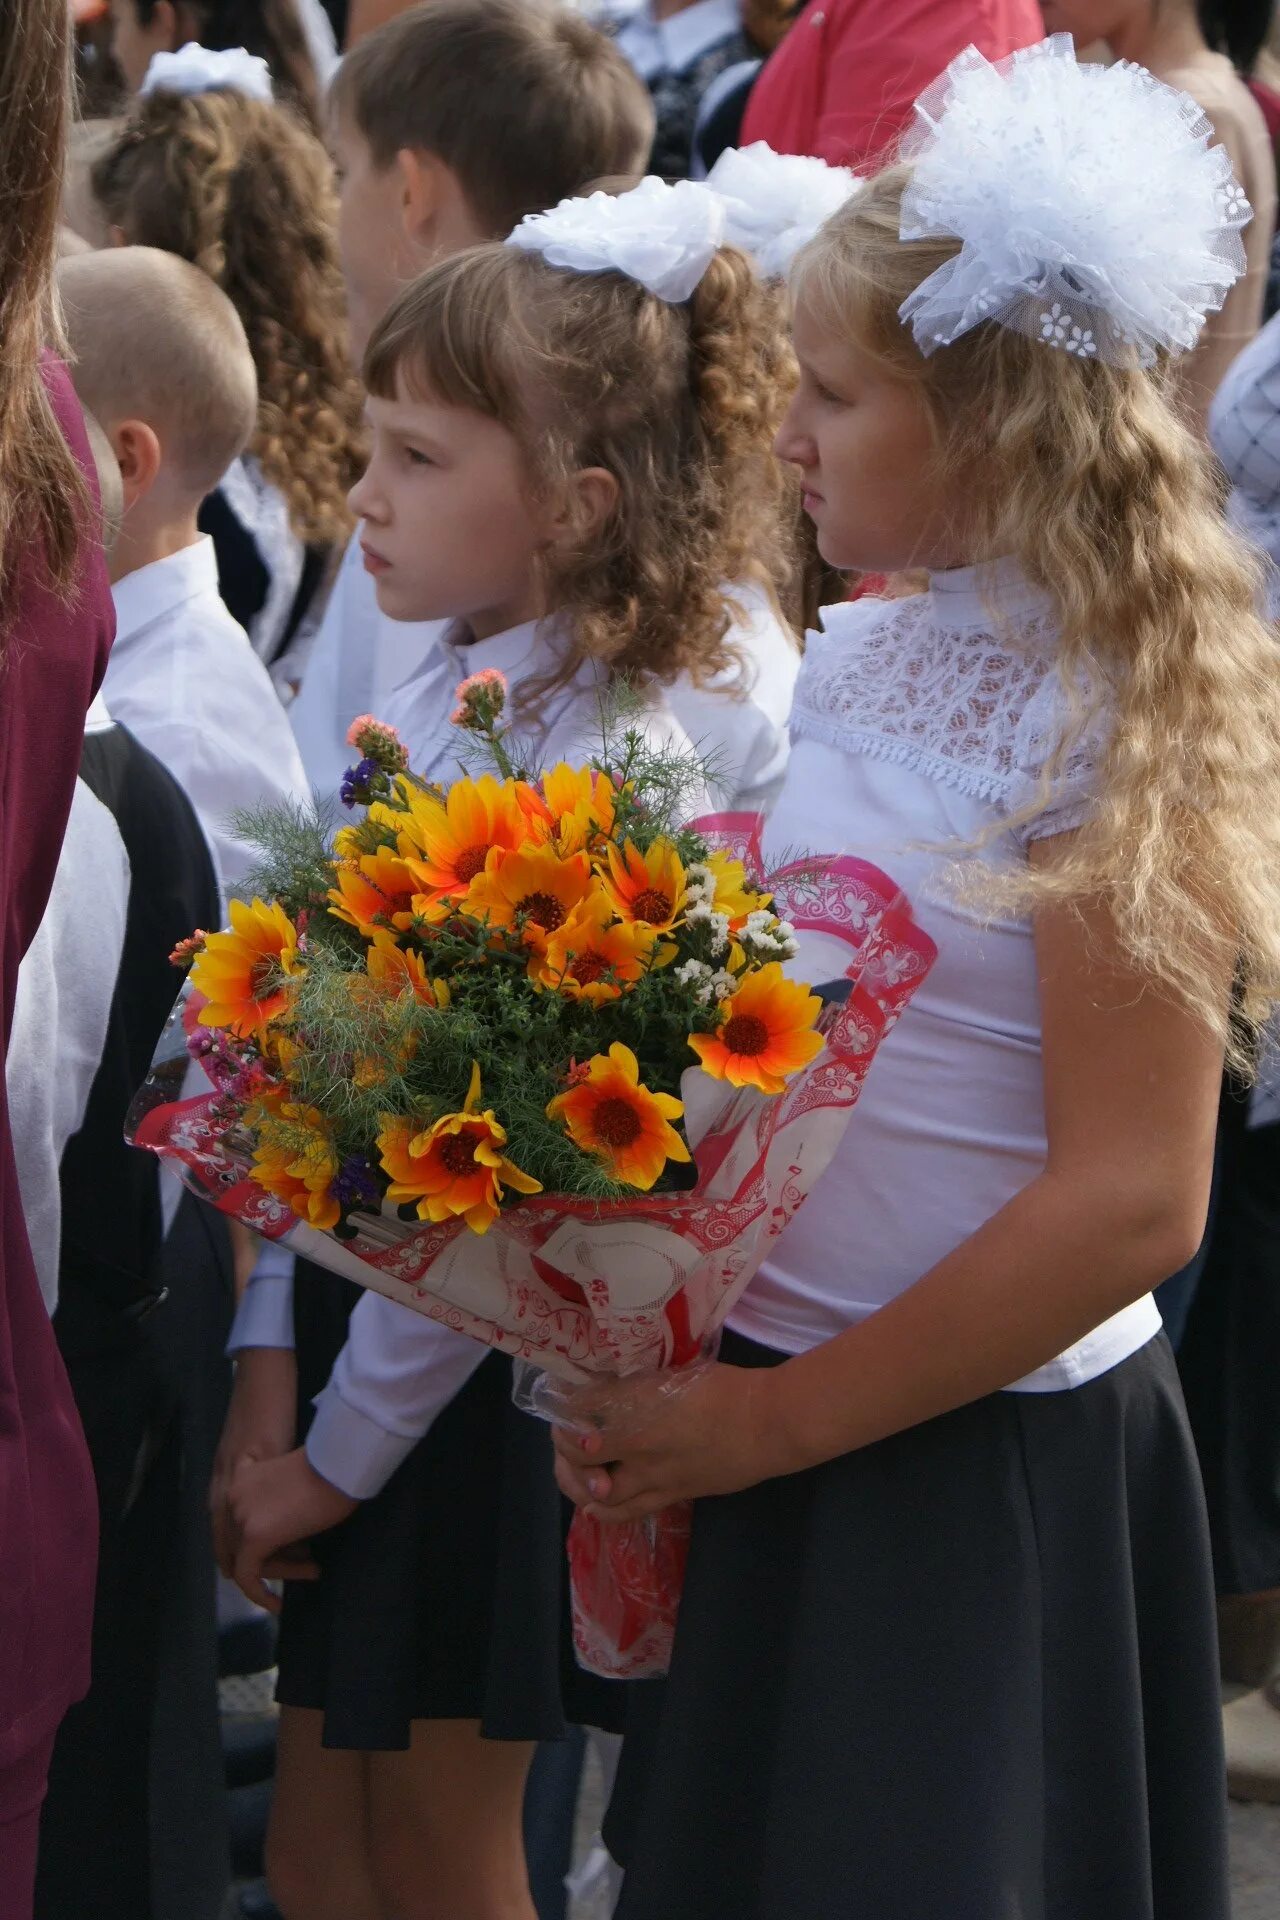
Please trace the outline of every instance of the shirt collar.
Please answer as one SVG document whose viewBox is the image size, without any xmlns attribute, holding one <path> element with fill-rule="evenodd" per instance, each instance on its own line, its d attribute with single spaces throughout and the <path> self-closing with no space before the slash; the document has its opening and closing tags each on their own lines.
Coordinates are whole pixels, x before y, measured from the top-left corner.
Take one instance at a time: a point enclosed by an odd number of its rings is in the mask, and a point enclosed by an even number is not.
<svg viewBox="0 0 1280 1920">
<path fill-rule="evenodd" d="M 198 595 L 218 591 L 218 574 L 212 539 L 205 534 L 189 547 L 132 571 L 112 586 L 112 595 L 116 611 L 117 633 L 115 648 L 117 652 L 139 631 Z"/>
<path fill-rule="evenodd" d="M 1045 611 L 1051 603 L 1049 594 L 1029 580 L 1017 559 L 1004 558 L 972 566 L 929 572 L 929 592 L 933 602 L 933 610 L 940 623 L 955 621 L 968 625 L 983 626 L 999 614 L 1013 617 Z"/>
<path fill-rule="evenodd" d="M 461 680 L 483 669 L 497 669 L 512 683 L 537 673 L 555 669 L 563 642 L 561 624 L 554 619 L 529 621 L 484 640 L 468 641 L 464 623 L 453 622 L 442 635 L 441 644 L 447 662 Z"/>
<path fill-rule="evenodd" d="M 655 17 L 651 0 L 644 0 L 623 26 L 618 38 L 646 81 L 660 72 L 683 73 L 713 47 L 743 30 L 738 0 L 695 0 L 695 4 L 660 21 Z M 645 46 L 648 57 L 637 59 L 627 42 L 633 38 Z"/>
</svg>

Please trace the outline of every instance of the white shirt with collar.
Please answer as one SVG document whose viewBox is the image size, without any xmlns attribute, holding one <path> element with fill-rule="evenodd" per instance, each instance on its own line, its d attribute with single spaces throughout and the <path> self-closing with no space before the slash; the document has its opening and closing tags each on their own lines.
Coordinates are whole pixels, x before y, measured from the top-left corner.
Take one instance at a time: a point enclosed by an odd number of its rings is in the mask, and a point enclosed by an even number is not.
<svg viewBox="0 0 1280 1920">
<path fill-rule="evenodd" d="M 204 535 L 189 547 L 131 572 L 113 586 L 118 630 L 103 689 L 112 713 L 167 767 L 188 795 L 212 846 L 224 895 L 234 892 L 255 860 L 255 850 L 231 831 L 230 819 L 237 811 L 309 799 L 309 788 L 290 728 L 266 670 L 219 597 L 213 542 Z"/>
<path fill-rule="evenodd" d="M 665 73 L 682 74 L 716 45 L 742 31 L 742 15 L 738 0 L 695 0 L 695 4 L 659 20 L 650 0 L 643 1 L 625 16 L 614 36 L 617 45 L 641 79 L 648 83 Z"/>
<path fill-rule="evenodd" d="M 321 1394 L 306 1446 L 315 1471 L 355 1499 L 373 1497 L 487 1356 L 489 1348 L 369 1291 L 352 1312 L 347 1341 Z M 427 778 L 449 783 L 467 770 L 458 732 L 449 719 L 460 680 L 482 668 L 496 668 L 506 676 L 510 700 L 526 682 L 554 667 L 560 644 L 555 621 L 528 623 L 487 640 L 466 645 L 457 626 L 443 631 L 421 671 L 397 691 L 383 716 L 399 730 L 415 770 Z M 568 684 L 545 701 L 537 725 L 520 738 L 530 764 L 585 758 L 599 738 L 602 668 L 585 661 Z M 230 1347 L 292 1346 L 292 1258 L 273 1246 L 262 1254 L 237 1316 Z M 642 723 L 653 744 L 685 748 L 692 744 L 660 689 L 653 689 Z M 709 792 L 691 802 L 694 813 L 714 803 Z"/>
<path fill-rule="evenodd" d="M 101 1058 L 124 943 L 130 884 L 129 859 L 113 816 L 83 782 L 77 779 L 67 826 L 45 914 L 21 964 L 5 1069 L 10 1120 L 21 1197 L 36 1273 L 50 1315 L 57 1306 L 61 1218 L 60 1163 L 67 1142 L 80 1128 Z M 86 732 L 101 731 L 113 724 L 99 695 L 86 717 Z"/>
</svg>

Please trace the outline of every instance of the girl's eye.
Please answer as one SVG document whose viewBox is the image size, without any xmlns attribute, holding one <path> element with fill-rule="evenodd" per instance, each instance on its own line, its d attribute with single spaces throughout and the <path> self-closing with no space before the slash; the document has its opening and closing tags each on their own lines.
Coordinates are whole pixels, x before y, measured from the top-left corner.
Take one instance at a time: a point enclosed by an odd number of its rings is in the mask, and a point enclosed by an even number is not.
<svg viewBox="0 0 1280 1920">
<path fill-rule="evenodd" d="M 815 381 L 814 386 L 817 397 L 825 403 L 838 406 L 847 404 L 841 397 L 819 382 Z"/>
<path fill-rule="evenodd" d="M 429 466 L 434 464 L 430 457 L 418 448 L 407 447 L 405 451 L 408 461 L 412 464 L 418 466 Z"/>
</svg>

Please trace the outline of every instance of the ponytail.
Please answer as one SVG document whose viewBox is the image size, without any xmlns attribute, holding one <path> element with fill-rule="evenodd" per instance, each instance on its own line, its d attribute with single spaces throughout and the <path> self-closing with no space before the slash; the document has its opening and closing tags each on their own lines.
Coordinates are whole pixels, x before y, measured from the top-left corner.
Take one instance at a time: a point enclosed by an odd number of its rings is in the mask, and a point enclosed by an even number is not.
<svg viewBox="0 0 1280 1920">
<path fill-rule="evenodd" d="M 1259 54 L 1266 42 L 1274 10 L 1274 0 L 1196 0 L 1202 33 L 1212 49 L 1226 54 L 1240 73 L 1247 77 L 1252 73 Z"/>
</svg>

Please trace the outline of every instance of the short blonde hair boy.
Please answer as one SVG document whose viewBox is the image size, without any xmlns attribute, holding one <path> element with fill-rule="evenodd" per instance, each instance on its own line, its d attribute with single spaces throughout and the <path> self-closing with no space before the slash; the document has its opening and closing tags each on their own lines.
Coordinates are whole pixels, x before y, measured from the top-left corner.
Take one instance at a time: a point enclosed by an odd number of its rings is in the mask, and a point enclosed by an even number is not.
<svg viewBox="0 0 1280 1920">
<path fill-rule="evenodd" d="M 241 320 L 229 298 L 200 270 L 172 254 L 145 247 L 126 247 L 70 256 L 60 263 L 57 278 L 73 360 L 72 374 L 78 397 L 109 434 L 123 421 L 136 418 L 152 428 L 161 443 L 165 474 L 196 502 L 212 491 L 254 434 L 257 415 L 257 386 L 253 360 Z"/>
</svg>

